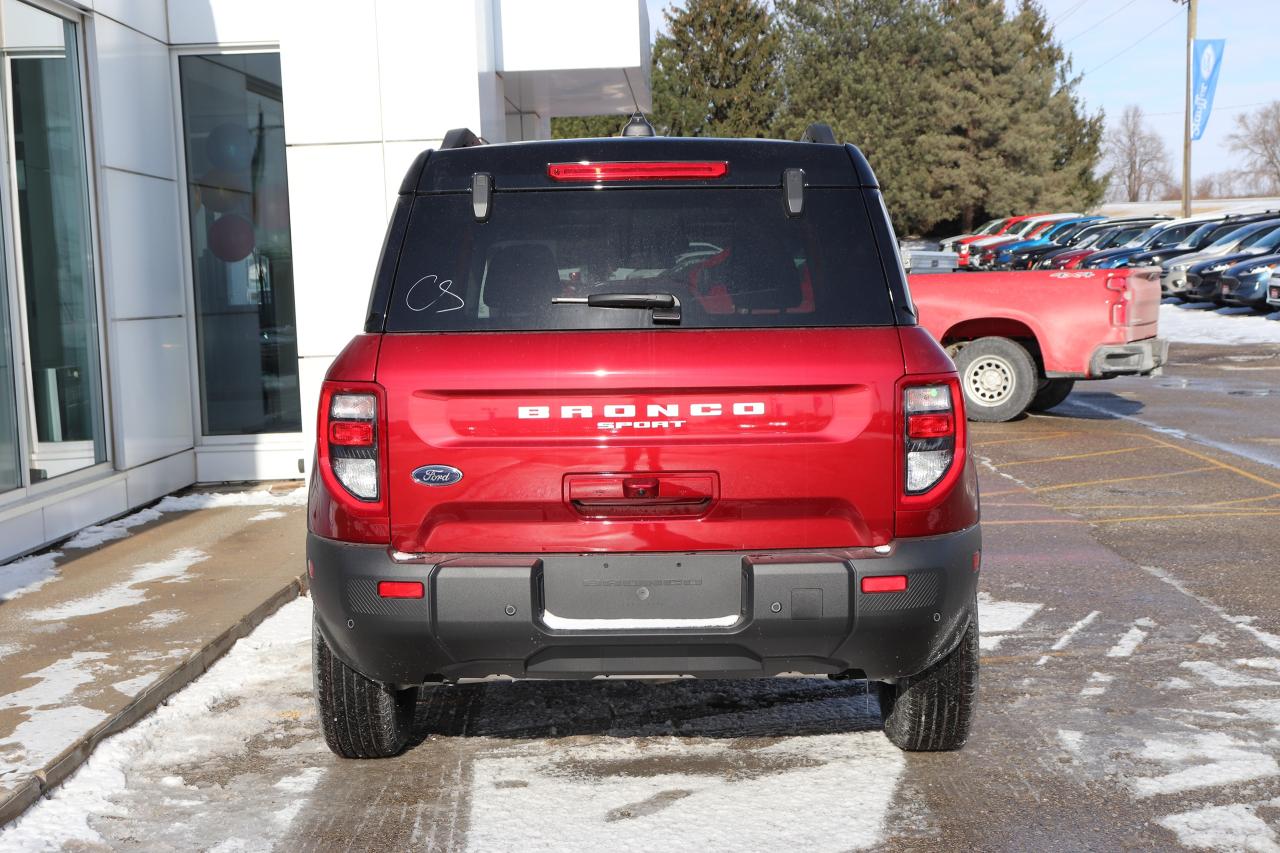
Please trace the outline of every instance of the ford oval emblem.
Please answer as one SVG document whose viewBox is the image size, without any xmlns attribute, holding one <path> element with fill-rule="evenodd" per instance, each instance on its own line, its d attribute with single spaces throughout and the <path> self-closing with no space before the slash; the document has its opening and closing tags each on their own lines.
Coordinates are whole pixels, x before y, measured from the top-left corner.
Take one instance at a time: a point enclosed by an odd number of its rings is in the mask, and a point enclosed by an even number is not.
<svg viewBox="0 0 1280 853">
<path fill-rule="evenodd" d="M 415 469 L 410 476 L 417 483 L 430 486 L 446 486 L 455 484 L 463 478 L 463 474 L 460 470 L 450 466 L 442 465 L 427 465 Z"/>
</svg>

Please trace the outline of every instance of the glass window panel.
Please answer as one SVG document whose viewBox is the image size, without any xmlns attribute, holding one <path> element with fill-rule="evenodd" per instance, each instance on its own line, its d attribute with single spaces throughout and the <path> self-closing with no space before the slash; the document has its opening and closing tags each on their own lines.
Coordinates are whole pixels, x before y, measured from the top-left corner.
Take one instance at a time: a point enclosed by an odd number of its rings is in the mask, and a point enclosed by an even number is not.
<svg viewBox="0 0 1280 853">
<path fill-rule="evenodd" d="M 8 299 L 3 297 L 4 289 L 0 284 L 0 492 L 12 490 L 21 486 L 21 450 L 19 444 L 15 365 L 12 355 L 12 340 L 10 326 Z M 5 274 L 2 254 L 0 257 L 0 283 L 4 282 Z"/>
<path fill-rule="evenodd" d="M 275 53 L 182 56 L 179 61 L 187 171 L 203 431 L 205 435 L 250 434 L 299 431 L 301 424 L 284 127 L 279 56 Z"/>
<path fill-rule="evenodd" d="M 4 0 L 4 51 L 9 75 L 22 280 L 25 303 L 34 438 L 30 456 L 31 481 L 50 478 L 101 462 L 106 459 L 89 204 L 89 189 L 76 30 L 72 23 L 16 0 Z"/>
</svg>

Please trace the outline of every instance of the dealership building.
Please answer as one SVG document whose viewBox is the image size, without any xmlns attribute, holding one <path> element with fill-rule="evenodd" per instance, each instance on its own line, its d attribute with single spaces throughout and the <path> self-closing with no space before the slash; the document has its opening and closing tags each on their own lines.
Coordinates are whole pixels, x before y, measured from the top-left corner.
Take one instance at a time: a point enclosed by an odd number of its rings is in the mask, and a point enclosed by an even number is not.
<svg viewBox="0 0 1280 853">
<path fill-rule="evenodd" d="M 547 138 L 551 117 L 649 109 L 649 23 L 641 0 L 0 0 L 3 177 L 0 188 L 0 560 L 30 551 L 194 483 L 301 479 L 309 466 L 319 385 L 328 365 L 361 324 L 383 233 L 402 175 L 419 151 L 437 145 L 449 128 L 467 126 L 490 142 Z"/>
</svg>

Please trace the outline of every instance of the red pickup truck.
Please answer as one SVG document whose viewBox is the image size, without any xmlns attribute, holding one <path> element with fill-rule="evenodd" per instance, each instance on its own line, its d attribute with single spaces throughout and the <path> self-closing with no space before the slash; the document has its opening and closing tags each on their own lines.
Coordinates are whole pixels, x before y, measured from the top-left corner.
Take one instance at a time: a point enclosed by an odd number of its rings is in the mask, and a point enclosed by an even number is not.
<svg viewBox="0 0 1280 853">
<path fill-rule="evenodd" d="M 921 323 L 956 361 L 969 419 L 994 422 L 1011 420 L 1026 411 L 1044 411 L 1065 400 L 1077 379 L 1104 379 L 1122 375 L 1146 375 L 1158 372 L 1167 359 L 1167 342 L 1156 337 L 1161 293 L 1158 268 L 1121 269 L 1109 270 L 1017 271 L 968 274 L 925 274 L 909 276 L 911 294 Z"/>
</svg>

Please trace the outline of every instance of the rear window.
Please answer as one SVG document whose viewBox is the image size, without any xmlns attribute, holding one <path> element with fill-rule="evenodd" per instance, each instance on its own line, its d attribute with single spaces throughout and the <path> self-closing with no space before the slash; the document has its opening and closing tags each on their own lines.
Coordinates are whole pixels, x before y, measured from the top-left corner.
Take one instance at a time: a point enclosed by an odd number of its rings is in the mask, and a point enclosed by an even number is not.
<svg viewBox="0 0 1280 853">
<path fill-rule="evenodd" d="M 860 190 L 807 188 L 801 217 L 787 217 L 781 189 L 612 189 L 495 192 L 488 222 L 475 222 L 470 194 L 420 195 L 414 201 L 387 314 L 387 331 L 495 331 L 654 328 L 649 309 L 592 307 L 552 302 L 554 298 L 584 298 L 595 293 L 671 294 L 681 302 L 681 328 L 728 328 L 893 325 L 894 317 L 888 288 Z"/>
</svg>

